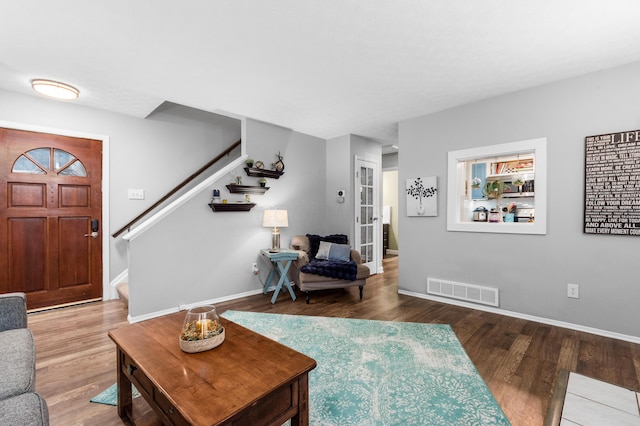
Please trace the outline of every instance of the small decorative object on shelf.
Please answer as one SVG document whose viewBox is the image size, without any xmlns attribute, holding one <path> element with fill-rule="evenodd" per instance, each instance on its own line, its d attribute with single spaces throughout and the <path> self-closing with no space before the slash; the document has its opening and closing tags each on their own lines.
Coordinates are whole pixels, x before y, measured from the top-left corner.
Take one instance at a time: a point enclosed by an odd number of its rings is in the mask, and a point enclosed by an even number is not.
<svg viewBox="0 0 640 426">
<path fill-rule="evenodd" d="M 249 157 L 246 161 L 247 166 L 251 168 L 254 164 L 254 160 L 250 158 Z"/>
<path fill-rule="evenodd" d="M 204 305 L 190 309 L 186 314 L 179 340 L 181 350 L 188 353 L 194 353 L 206 351 L 214 348 L 222 344 L 225 338 L 225 331 L 217 314 L 215 306 L 211 305 Z"/>
<path fill-rule="evenodd" d="M 244 211 L 250 211 L 257 204 L 253 203 L 240 202 L 234 203 L 225 203 L 223 199 L 223 203 L 210 203 L 209 206 L 214 212 L 223 212 Z"/>
<path fill-rule="evenodd" d="M 257 161 L 255 164 L 255 168 L 260 169 L 264 169 L 264 163 L 261 161 Z"/>
<path fill-rule="evenodd" d="M 215 203 L 220 203 L 220 190 L 218 189 L 214 189 L 213 192 L 212 201 L 210 202 Z"/>
<path fill-rule="evenodd" d="M 253 194 L 258 194 L 260 195 L 265 193 L 270 188 L 261 186 L 253 186 L 241 185 L 231 184 L 226 186 L 230 193 Z"/>
<path fill-rule="evenodd" d="M 265 187 L 266 185 L 267 179 L 265 177 L 261 177 L 258 182 L 261 187 Z"/>
<path fill-rule="evenodd" d="M 475 189 L 480 188 L 482 181 L 479 177 L 476 177 L 472 179 L 471 187 Z"/>
<path fill-rule="evenodd" d="M 284 164 L 282 160 L 283 160 L 283 156 L 280 155 L 280 153 L 279 151 L 276 155 L 278 159 L 278 161 L 272 164 L 273 169 L 279 172 L 284 172 L 285 165 Z"/>
<path fill-rule="evenodd" d="M 516 204 L 512 203 L 502 210 L 506 210 L 506 211 L 503 216 L 504 220 L 504 222 L 514 222 L 515 220 Z"/>
</svg>

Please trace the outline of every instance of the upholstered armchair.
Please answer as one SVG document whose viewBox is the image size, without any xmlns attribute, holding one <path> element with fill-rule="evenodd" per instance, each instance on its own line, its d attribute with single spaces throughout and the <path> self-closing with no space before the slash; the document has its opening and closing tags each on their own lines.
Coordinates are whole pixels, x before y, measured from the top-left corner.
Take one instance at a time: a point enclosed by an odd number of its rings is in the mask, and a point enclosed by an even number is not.
<svg viewBox="0 0 640 426">
<path fill-rule="evenodd" d="M 297 235 L 292 238 L 291 248 L 299 251 L 298 259 L 292 262 L 289 273 L 290 278 L 301 291 L 305 292 L 307 305 L 310 302 L 309 291 L 337 288 L 344 288 L 358 285 L 361 299 L 363 298 L 363 289 L 370 274 L 369 268 L 362 263 L 361 255 L 357 250 L 353 249 L 348 250 L 348 256 L 356 265 L 355 270 L 355 274 L 350 274 L 349 278 L 335 278 L 307 272 L 304 272 L 304 266 L 309 264 L 316 256 L 319 248 L 315 246 L 314 241 L 310 241 L 309 236 L 303 235 Z M 322 239 L 332 240 L 333 235 L 328 237 L 318 237 Z M 315 239 L 319 236 L 310 236 Z M 346 236 L 341 236 L 345 238 L 344 242 L 346 242 Z"/>
</svg>

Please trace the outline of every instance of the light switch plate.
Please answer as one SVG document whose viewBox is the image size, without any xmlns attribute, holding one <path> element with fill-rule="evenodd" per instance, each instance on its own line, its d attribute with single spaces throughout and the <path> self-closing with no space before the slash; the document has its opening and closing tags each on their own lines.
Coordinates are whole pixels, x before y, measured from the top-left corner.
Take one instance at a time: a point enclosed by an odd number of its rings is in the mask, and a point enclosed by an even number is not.
<svg viewBox="0 0 640 426">
<path fill-rule="evenodd" d="M 144 200 L 144 189 L 128 189 L 128 199 L 131 200 Z"/>
</svg>

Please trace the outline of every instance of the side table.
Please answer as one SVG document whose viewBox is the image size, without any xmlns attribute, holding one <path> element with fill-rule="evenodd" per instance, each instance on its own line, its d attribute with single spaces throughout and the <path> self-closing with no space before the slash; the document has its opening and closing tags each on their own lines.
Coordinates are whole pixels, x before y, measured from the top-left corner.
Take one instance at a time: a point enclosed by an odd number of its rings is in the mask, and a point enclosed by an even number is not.
<svg viewBox="0 0 640 426">
<path fill-rule="evenodd" d="M 293 300 L 295 301 L 296 297 L 290 281 L 287 276 L 292 261 L 298 259 L 298 252 L 294 250 L 290 250 L 282 249 L 277 252 L 272 252 L 267 249 L 261 250 L 261 254 L 269 259 L 272 264 L 272 268 L 266 281 L 263 287 L 263 294 L 266 294 L 269 287 L 272 281 L 276 275 L 279 275 L 279 279 L 270 303 L 274 304 L 283 286 L 288 290 Z"/>
</svg>

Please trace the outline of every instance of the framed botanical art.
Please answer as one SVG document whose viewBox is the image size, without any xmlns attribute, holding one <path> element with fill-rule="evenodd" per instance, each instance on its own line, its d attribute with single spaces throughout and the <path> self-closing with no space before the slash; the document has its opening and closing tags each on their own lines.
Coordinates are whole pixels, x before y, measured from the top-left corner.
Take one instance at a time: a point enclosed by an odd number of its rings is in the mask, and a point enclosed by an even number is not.
<svg viewBox="0 0 640 426">
<path fill-rule="evenodd" d="M 423 177 L 411 178 L 406 180 L 407 208 L 407 216 L 437 216 L 437 177 Z"/>
</svg>

